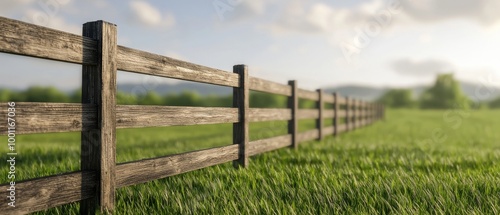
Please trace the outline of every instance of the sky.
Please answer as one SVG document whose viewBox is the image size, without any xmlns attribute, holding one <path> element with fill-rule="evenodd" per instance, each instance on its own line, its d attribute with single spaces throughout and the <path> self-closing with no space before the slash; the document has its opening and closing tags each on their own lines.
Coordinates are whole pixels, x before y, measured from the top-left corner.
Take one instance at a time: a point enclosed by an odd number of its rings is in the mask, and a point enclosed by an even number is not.
<svg viewBox="0 0 500 215">
<path fill-rule="evenodd" d="M 118 44 L 231 72 L 233 64 L 245 64 L 249 66 L 250 75 L 286 84 L 288 80 L 297 79 L 301 88 L 311 89 L 347 85 L 359 85 L 379 87 L 406 87 L 432 83 L 438 73 L 453 73 L 457 79 L 470 82 L 483 82 L 487 79 L 488 85 L 500 85 L 497 79 L 500 75 L 500 0 L 378 0 L 329 1 L 311 0 L 199 0 L 183 1 L 119 0 L 1 0 L 0 5 L 0 16 L 23 21 L 80 35 L 82 26 L 86 21 L 104 20 L 118 25 Z M 53 85 L 65 90 L 76 89 L 81 85 L 81 65 L 70 64 L 0 53 L 1 75 L 0 88 L 23 89 L 33 85 Z M 175 83 L 176 80 L 119 72 L 118 83 Z"/>
</svg>

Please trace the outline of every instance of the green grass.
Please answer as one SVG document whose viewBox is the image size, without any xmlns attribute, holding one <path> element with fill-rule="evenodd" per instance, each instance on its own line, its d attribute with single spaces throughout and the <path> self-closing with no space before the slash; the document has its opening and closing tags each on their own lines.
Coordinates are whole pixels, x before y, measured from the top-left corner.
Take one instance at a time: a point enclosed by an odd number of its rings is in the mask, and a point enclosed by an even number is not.
<svg viewBox="0 0 500 215">
<path fill-rule="evenodd" d="M 373 214 L 500 214 L 500 131 L 500 111 L 486 110 L 482 111 L 459 112 L 405 110 L 389 110 L 385 121 L 341 135 L 338 139 L 328 138 L 322 142 L 309 142 L 300 145 L 299 150 L 283 149 L 251 157 L 249 169 L 235 169 L 228 163 L 168 178 L 119 189 L 116 200 L 116 214 Z M 118 130 L 117 141 L 117 161 L 122 162 L 224 145 L 231 143 L 231 125 L 209 125 L 201 126 Z M 65 134 L 18 135 L 18 176 L 25 179 L 79 169 L 79 133 L 63 133 Z M 286 125 L 283 121 L 251 124 L 252 140 L 286 133 Z M 78 204 L 74 203 L 44 212 L 52 214 L 75 214 L 78 210 Z M 303 121 L 302 129 L 312 127 L 313 121 Z M 3 184 L 7 181 L 6 171 L 1 171 L 0 179 Z M 1 141 L 6 143 L 6 139 L 2 137 Z M 0 153 L 5 154 L 3 147 Z"/>
</svg>

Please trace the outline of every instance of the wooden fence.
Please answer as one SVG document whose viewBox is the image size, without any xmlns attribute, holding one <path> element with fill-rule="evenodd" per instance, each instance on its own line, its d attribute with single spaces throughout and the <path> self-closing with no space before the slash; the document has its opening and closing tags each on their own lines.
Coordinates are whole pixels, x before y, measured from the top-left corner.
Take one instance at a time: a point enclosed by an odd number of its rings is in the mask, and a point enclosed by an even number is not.
<svg viewBox="0 0 500 215">
<path fill-rule="evenodd" d="M 0 17 L 0 52 L 78 64 L 82 65 L 82 104 L 40 103 L 23 102 L 16 104 L 16 134 L 81 131 L 81 171 L 33 179 L 16 183 L 16 207 L 7 207 L 8 199 L 4 197 L 0 198 L 1 212 L 11 214 L 24 214 L 80 201 L 80 214 L 93 214 L 98 210 L 110 212 L 114 211 L 115 189 L 179 174 L 231 161 L 235 167 L 248 167 L 248 157 L 276 149 L 287 147 L 297 148 L 299 143 L 345 132 L 370 124 L 382 118 L 384 111 L 381 105 L 343 97 L 335 93 L 327 94 L 321 90 L 311 91 L 298 88 L 298 81 L 291 81 L 286 85 L 249 76 L 248 66 L 236 65 L 231 73 L 117 45 L 117 27 L 113 24 L 101 21 L 90 22 L 83 25 L 83 35 L 80 36 Z M 132 128 L 185 125 L 212 124 L 233 122 L 233 144 L 221 147 L 124 163 L 115 163 L 116 128 Z M 225 86 L 233 88 L 233 108 L 116 105 L 116 70 Z M 249 142 L 249 122 L 288 120 L 288 134 Z M 249 90 L 288 96 L 288 108 L 279 109 L 249 108 Z M 316 119 L 316 129 L 298 133 L 298 121 L 302 119 Z M 317 102 L 317 109 L 298 109 L 299 98 Z M 7 104 L 0 104 L 0 115 L 7 116 Z M 0 123 L 1 135 L 7 135 L 7 123 Z M 327 127 L 323 126 L 324 120 L 332 120 L 334 125 Z M 6 191 L 9 184 L 0 185 L 0 190 Z M 326 103 L 333 104 L 333 109 L 324 109 Z"/>
</svg>

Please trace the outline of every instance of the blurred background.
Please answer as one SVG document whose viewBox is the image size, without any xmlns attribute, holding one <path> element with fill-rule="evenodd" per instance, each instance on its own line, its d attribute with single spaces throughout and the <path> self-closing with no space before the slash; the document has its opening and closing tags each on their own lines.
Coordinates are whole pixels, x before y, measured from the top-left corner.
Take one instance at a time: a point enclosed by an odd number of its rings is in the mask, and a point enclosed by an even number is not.
<svg viewBox="0 0 500 215">
<path fill-rule="evenodd" d="M 423 108 L 448 108 L 459 107 L 484 108 L 500 106 L 500 86 L 498 81 L 500 66 L 496 57 L 500 55 L 500 15 L 496 12 L 500 5 L 499 1 L 489 0 L 474 1 L 470 0 L 414 1 L 408 0 L 304 1 L 265 0 L 243 1 L 214 0 L 193 2 L 132 0 L 124 1 L 26 0 L 9 0 L 0 2 L 0 15 L 6 17 L 65 31 L 80 35 L 83 22 L 105 20 L 118 25 L 118 42 L 122 45 L 228 71 L 236 64 L 249 64 L 250 75 L 282 83 L 292 79 L 299 80 L 299 87 L 313 90 L 319 88 L 356 98 L 384 102 L 388 107 Z M 0 63 L 2 67 L 0 85 L 0 101 L 13 101 L 79 102 L 81 82 L 81 65 L 54 63 L 45 60 L 0 54 Z M 122 104 L 152 104 L 220 106 L 229 106 L 231 89 L 223 87 L 141 75 L 124 72 L 118 72 L 118 102 Z M 257 106 L 275 106 L 284 101 L 277 98 L 275 102 L 264 103 Z M 269 99 L 271 95 L 253 95 L 254 101 L 263 96 Z"/>
</svg>

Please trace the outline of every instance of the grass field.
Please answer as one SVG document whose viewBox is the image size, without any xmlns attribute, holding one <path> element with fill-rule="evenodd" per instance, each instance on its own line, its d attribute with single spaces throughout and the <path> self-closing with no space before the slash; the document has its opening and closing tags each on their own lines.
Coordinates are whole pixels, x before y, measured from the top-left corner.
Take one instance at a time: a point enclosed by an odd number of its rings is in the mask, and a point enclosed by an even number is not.
<svg viewBox="0 0 500 215">
<path fill-rule="evenodd" d="M 251 157 L 249 169 L 237 170 L 229 163 L 139 185 L 118 189 L 116 205 L 117 214 L 365 214 L 500 214 L 500 112 L 488 110 L 465 112 L 426 111 L 412 110 L 388 110 L 385 121 L 321 142 L 309 142 L 300 145 L 299 150 L 283 149 Z M 117 161 L 122 162 L 224 145 L 231 143 L 231 125 L 209 125 L 201 126 L 119 130 L 117 137 Z M 22 135 L 18 136 L 18 178 L 31 178 L 79 169 L 79 133 L 64 133 L 62 134 Z M 286 133 L 285 124 L 281 122 L 251 124 L 252 140 Z M 76 203 L 39 213 L 62 214 L 75 214 L 79 211 Z M 0 175 L 1 183 L 7 182 L 5 166 Z M 312 126 L 312 121 L 307 121 L 301 130 Z M 5 154 L 6 150 L 2 146 L 0 153 Z M 2 142 L 6 143 L 5 137 L 1 137 Z"/>
</svg>

